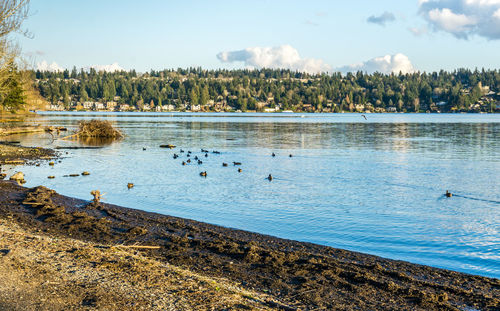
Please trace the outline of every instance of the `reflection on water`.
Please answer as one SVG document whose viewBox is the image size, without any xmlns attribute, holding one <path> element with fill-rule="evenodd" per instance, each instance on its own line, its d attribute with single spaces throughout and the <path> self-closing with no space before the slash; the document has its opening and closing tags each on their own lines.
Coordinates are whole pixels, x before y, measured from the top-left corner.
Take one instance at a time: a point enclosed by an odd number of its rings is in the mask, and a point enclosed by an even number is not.
<svg viewBox="0 0 500 311">
<path fill-rule="evenodd" d="M 115 142 L 119 141 L 119 139 L 112 138 L 92 137 L 80 137 L 75 140 L 79 145 L 86 146 L 97 146 L 102 147 L 110 145 Z"/>
<path fill-rule="evenodd" d="M 29 186 L 44 184 L 66 195 L 89 199 L 91 190 L 98 189 L 106 193 L 107 202 L 295 239 L 359 251 L 487 276 L 500 277 L 500 182 L 500 118 L 495 115 L 418 115 L 414 114 L 368 115 L 366 121 L 357 114 L 324 115 L 310 114 L 101 114 L 81 113 L 77 114 L 53 113 L 31 122 L 62 126 L 75 130 L 79 120 L 100 117 L 114 121 L 126 136 L 123 140 L 109 143 L 102 149 L 67 150 L 61 163 L 53 167 L 47 165 L 23 168 Z M 73 146 L 80 143 L 55 139 L 44 133 L 39 135 L 11 136 L 10 140 L 21 140 L 24 145 Z M 203 160 L 202 164 L 189 163 L 183 167 L 180 161 L 186 161 L 188 150 Z M 84 171 L 92 172 L 90 176 L 68 180 L 62 175 Z M 174 144 L 179 148 L 173 150 L 157 148 L 161 144 Z M 234 161 L 241 162 L 242 173 L 230 164 Z M 447 189 L 455 194 L 451 199 L 442 196 Z M 208 178 L 200 178 L 199 173 L 207 170 Z M 129 190 L 125 185 L 132 181 L 136 186 Z M 265 180 L 269 173 L 275 177 L 272 182 Z M 211 150 L 206 158 L 201 148 Z M 46 180 L 47 175 L 57 176 L 54 180 Z M 173 153 L 179 153 L 180 159 L 173 159 Z M 231 163 L 223 168 L 222 162 Z"/>
</svg>

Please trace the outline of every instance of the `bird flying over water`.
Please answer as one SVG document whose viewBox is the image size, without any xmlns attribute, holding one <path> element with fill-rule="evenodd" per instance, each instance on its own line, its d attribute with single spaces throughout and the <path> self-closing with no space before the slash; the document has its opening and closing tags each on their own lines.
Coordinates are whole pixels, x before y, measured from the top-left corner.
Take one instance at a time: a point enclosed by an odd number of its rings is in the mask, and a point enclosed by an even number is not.
<svg viewBox="0 0 500 311">
<path fill-rule="evenodd" d="M 360 115 L 366 120 L 367 120 L 366 116 L 364 114 Z"/>
</svg>

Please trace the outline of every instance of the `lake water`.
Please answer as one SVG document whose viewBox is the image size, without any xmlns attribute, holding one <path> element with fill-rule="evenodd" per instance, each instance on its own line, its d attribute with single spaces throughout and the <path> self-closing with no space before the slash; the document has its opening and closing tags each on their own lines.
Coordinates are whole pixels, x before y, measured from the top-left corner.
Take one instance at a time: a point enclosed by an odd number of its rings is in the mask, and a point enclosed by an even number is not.
<svg viewBox="0 0 500 311">
<path fill-rule="evenodd" d="M 66 195 L 90 200 L 90 190 L 98 189 L 105 194 L 105 202 L 303 241 L 311 242 L 485 276 L 500 278 L 500 116 L 483 114 L 366 114 L 367 120 L 358 114 L 226 114 L 156 113 L 43 113 L 33 123 L 64 126 L 74 130 L 81 119 L 100 118 L 111 120 L 126 134 L 125 139 L 105 146 L 99 150 L 68 150 L 61 162 L 52 167 L 46 164 L 22 168 L 29 187 L 42 184 Z M 50 134 L 11 136 L 10 140 L 21 140 L 23 145 L 74 146 L 78 143 L 52 139 Z M 187 160 L 187 150 L 204 161 L 200 166 L 194 161 L 184 166 L 180 163 Z M 85 171 L 91 172 L 90 176 L 71 178 L 61 176 Z M 159 144 L 173 144 L 178 147 L 172 150 L 159 148 Z M 451 198 L 443 197 L 446 189 L 455 195 Z M 207 178 L 200 177 L 200 171 L 207 171 Z M 211 150 L 206 158 L 201 148 Z M 128 182 L 135 183 L 135 188 L 127 189 Z M 275 178 L 271 181 L 265 179 L 270 173 Z M 242 166 L 233 166 L 233 161 L 241 162 Z M 55 175 L 56 179 L 48 180 L 47 175 Z M 177 160 L 172 157 L 174 153 L 181 155 Z"/>
</svg>

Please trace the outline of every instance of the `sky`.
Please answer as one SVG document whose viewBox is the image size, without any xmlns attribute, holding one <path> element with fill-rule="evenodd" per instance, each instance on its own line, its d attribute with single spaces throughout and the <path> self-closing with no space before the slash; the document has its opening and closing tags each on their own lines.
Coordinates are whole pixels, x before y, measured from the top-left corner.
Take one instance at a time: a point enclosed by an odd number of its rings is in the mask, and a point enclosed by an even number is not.
<svg viewBox="0 0 500 311">
<path fill-rule="evenodd" d="M 205 69 L 228 68 L 285 68 L 309 72 L 357 71 L 402 72 L 452 70 L 460 68 L 500 69 L 500 0 L 385 0 L 373 1 L 311 0 L 307 1 L 283 0 L 222 1 L 190 0 L 177 1 L 163 0 L 92 0 L 78 1 L 56 0 L 31 0 L 29 17 L 23 25 L 33 34 L 33 38 L 17 37 L 18 42 L 35 69 L 94 68 L 101 70 L 134 69 L 140 72 L 173 68 L 201 67 Z"/>
</svg>

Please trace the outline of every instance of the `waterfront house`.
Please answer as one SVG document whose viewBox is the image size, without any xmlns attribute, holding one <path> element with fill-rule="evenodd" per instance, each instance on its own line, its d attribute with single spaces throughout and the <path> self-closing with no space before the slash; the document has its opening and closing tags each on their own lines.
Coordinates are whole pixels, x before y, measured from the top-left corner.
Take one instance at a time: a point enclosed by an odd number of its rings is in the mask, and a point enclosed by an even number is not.
<svg viewBox="0 0 500 311">
<path fill-rule="evenodd" d="M 194 112 L 196 111 L 200 111 L 201 107 L 200 105 L 191 105 L 190 108 L 190 110 Z"/>
<path fill-rule="evenodd" d="M 275 112 L 279 110 L 279 107 L 275 107 L 271 108 L 270 107 L 266 107 L 265 109 L 264 107 L 264 112 Z"/>
<path fill-rule="evenodd" d="M 99 102 L 95 102 L 94 105 L 94 110 L 99 111 L 105 110 L 106 108 L 104 104 L 105 103 Z"/>
<path fill-rule="evenodd" d="M 129 111 L 130 109 L 130 105 L 126 104 L 122 104 L 119 106 L 119 110 L 122 111 Z"/>
<path fill-rule="evenodd" d="M 59 103 L 55 104 L 51 104 L 49 108 L 49 110 L 56 111 L 62 111 L 64 110 L 64 106 Z"/>
<path fill-rule="evenodd" d="M 106 103 L 106 109 L 109 111 L 113 111 L 115 110 L 117 106 L 117 102 L 111 101 L 110 101 Z"/>
<path fill-rule="evenodd" d="M 84 110 L 91 110 L 93 108 L 94 104 L 94 102 L 88 101 L 87 101 L 82 104 L 84 105 L 82 105 Z"/>
<path fill-rule="evenodd" d="M 365 109 L 365 105 L 363 104 L 356 104 L 355 106 L 355 110 L 358 112 L 363 112 Z"/>
<path fill-rule="evenodd" d="M 162 108 L 163 111 L 171 111 L 175 110 L 175 106 L 171 104 L 166 104 L 168 105 L 163 105 Z"/>
</svg>

